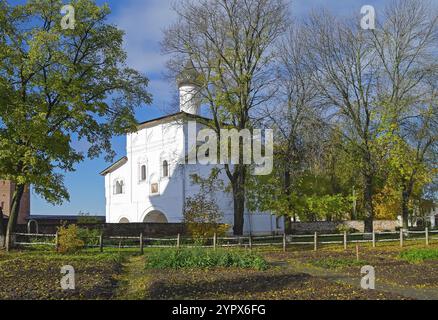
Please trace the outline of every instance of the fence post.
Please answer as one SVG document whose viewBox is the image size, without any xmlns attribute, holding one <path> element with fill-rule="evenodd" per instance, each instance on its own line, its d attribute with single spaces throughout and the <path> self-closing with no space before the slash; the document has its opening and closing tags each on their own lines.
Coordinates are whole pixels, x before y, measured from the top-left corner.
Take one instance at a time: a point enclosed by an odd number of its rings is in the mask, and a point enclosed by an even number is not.
<svg viewBox="0 0 438 320">
<path fill-rule="evenodd" d="M 283 233 L 283 252 L 286 252 L 287 248 L 287 242 L 286 233 Z"/>
<path fill-rule="evenodd" d="M 314 237 L 314 251 L 317 251 L 318 241 L 318 234 L 319 233 L 315 232 Z"/>
<path fill-rule="evenodd" d="M 344 244 L 344 250 L 347 250 L 347 231 L 344 231 L 344 242 L 343 240 Z"/>
<path fill-rule="evenodd" d="M 99 237 L 99 249 L 102 254 L 103 251 L 103 233 L 101 233 Z"/>
<path fill-rule="evenodd" d="M 425 230 L 426 245 L 427 247 L 429 244 L 429 229 L 427 226 Z"/>
<path fill-rule="evenodd" d="M 55 235 L 55 247 L 57 253 L 59 250 L 59 237 L 58 230 Z"/>
<path fill-rule="evenodd" d="M 359 262 L 360 261 L 359 250 L 359 245 L 360 244 L 356 243 L 356 261 Z"/>
<path fill-rule="evenodd" d="M 249 249 L 252 250 L 252 236 L 250 233 L 249 238 Z"/>
<path fill-rule="evenodd" d="M 403 247 L 403 228 L 401 228 L 400 231 L 400 247 Z"/>
<path fill-rule="evenodd" d="M 373 248 L 376 248 L 376 234 L 374 230 L 373 229 L 372 236 L 372 244 Z"/>
<path fill-rule="evenodd" d="M 177 247 L 179 250 L 180 246 L 180 234 L 178 234 L 177 237 Z"/>
<path fill-rule="evenodd" d="M 213 244 L 214 250 L 216 250 L 217 244 L 217 233 L 215 232 L 213 236 Z"/>
<path fill-rule="evenodd" d="M 143 233 L 140 233 L 140 252 L 143 256 L 144 252 L 144 246 L 143 237 Z"/>
</svg>

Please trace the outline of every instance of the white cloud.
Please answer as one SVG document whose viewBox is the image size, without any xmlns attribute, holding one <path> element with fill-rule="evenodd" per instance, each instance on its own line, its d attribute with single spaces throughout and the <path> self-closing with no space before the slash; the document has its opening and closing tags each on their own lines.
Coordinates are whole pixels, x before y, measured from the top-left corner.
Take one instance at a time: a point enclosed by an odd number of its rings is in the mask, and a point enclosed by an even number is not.
<svg viewBox="0 0 438 320">
<path fill-rule="evenodd" d="M 136 0 L 129 0 L 124 3 L 113 19 L 114 23 L 120 28 L 126 32 L 125 41 L 125 47 L 128 53 L 128 64 L 133 67 L 148 74 L 153 73 L 160 72 L 164 70 L 167 58 L 161 54 L 159 43 L 163 35 L 162 31 L 174 20 L 175 15 L 171 8 L 171 0 L 150 0 L 146 1 Z"/>
</svg>

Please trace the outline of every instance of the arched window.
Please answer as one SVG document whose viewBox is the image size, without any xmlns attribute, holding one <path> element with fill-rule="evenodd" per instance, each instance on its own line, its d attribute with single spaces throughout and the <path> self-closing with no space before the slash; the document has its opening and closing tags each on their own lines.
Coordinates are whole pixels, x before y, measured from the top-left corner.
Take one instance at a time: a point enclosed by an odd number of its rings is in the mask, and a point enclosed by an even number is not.
<svg viewBox="0 0 438 320">
<path fill-rule="evenodd" d="M 169 168 L 168 161 L 166 160 L 164 160 L 162 166 L 163 167 L 162 170 L 162 176 L 164 177 L 168 177 L 169 175 Z"/>
<path fill-rule="evenodd" d="M 141 181 L 145 181 L 146 179 L 146 165 L 142 165 L 140 169 L 140 179 Z"/>
</svg>

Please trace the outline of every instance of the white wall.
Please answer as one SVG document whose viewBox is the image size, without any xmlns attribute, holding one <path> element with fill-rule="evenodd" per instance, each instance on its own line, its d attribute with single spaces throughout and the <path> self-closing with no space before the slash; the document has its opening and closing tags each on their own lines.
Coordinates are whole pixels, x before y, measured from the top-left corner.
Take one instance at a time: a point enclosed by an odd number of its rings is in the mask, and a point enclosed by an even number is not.
<svg viewBox="0 0 438 320">
<path fill-rule="evenodd" d="M 131 222 L 142 222 L 148 212 L 159 210 L 165 214 L 169 222 L 181 222 L 183 218 L 183 210 L 184 198 L 195 195 L 199 192 L 199 185 L 192 183 L 191 174 L 197 174 L 205 178 L 209 176 L 214 166 L 192 165 L 181 165 L 184 159 L 185 149 L 190 149 L 187 145 L 187 127 L 178 122 L 166 124 L 160 124 L 150 128 L 143 129 L 127 136 L 127 154 L 128 160 L 126 164 L 105 176 L 106 210 L 107 223 L 117 223 L 123 218 L 127 218 Z M 246 213 L 244 229 L 246 233 L 269 233 L 275 231 L 276 222 L 274 217 L 267 213 L 261 214 L 252 214 Z M 232 195 L 219 190 L 213 196 L 224 216 L 224 223 L 232 225 L 234 220 Z M 125 184 L 125 193 L 118 195 L 113 194 L 113 184 L 116 179 L 123 179 Z M 162 177 L 162 160 L 168 160 L 170 167 L 168 179 Z M 156 195 L 150 194 L 150 185 L 154 182 L 159 184 L 160 193 Z M 143 164 L 147 166 L 146 181 L 140 181 L 140 171 Z M 230 183 L 223 169 L 220 177 L 226 184 Z"/>
</svg>

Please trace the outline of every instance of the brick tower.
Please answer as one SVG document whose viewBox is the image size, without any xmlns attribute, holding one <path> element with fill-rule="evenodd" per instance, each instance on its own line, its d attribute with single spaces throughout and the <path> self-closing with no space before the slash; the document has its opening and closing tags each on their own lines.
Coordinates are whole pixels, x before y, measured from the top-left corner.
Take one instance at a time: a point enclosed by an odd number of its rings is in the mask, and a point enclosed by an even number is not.
<svg viewBox="0 0 438 320">
<path fill-rule="evenodd" d="M 7 180 L 0 180 L 0 205 L 3 209 L 4 216 L 8 217 L 10 213 L 12 203 L 12 199 L 15 187 L 15 183 Z M 30 215 L 30 194 L 29 187 L 26 187 L 21 200 L 19 215 L 17 220 L 18 224 L 26 224 L 28 219 Z"/>
</svg>

